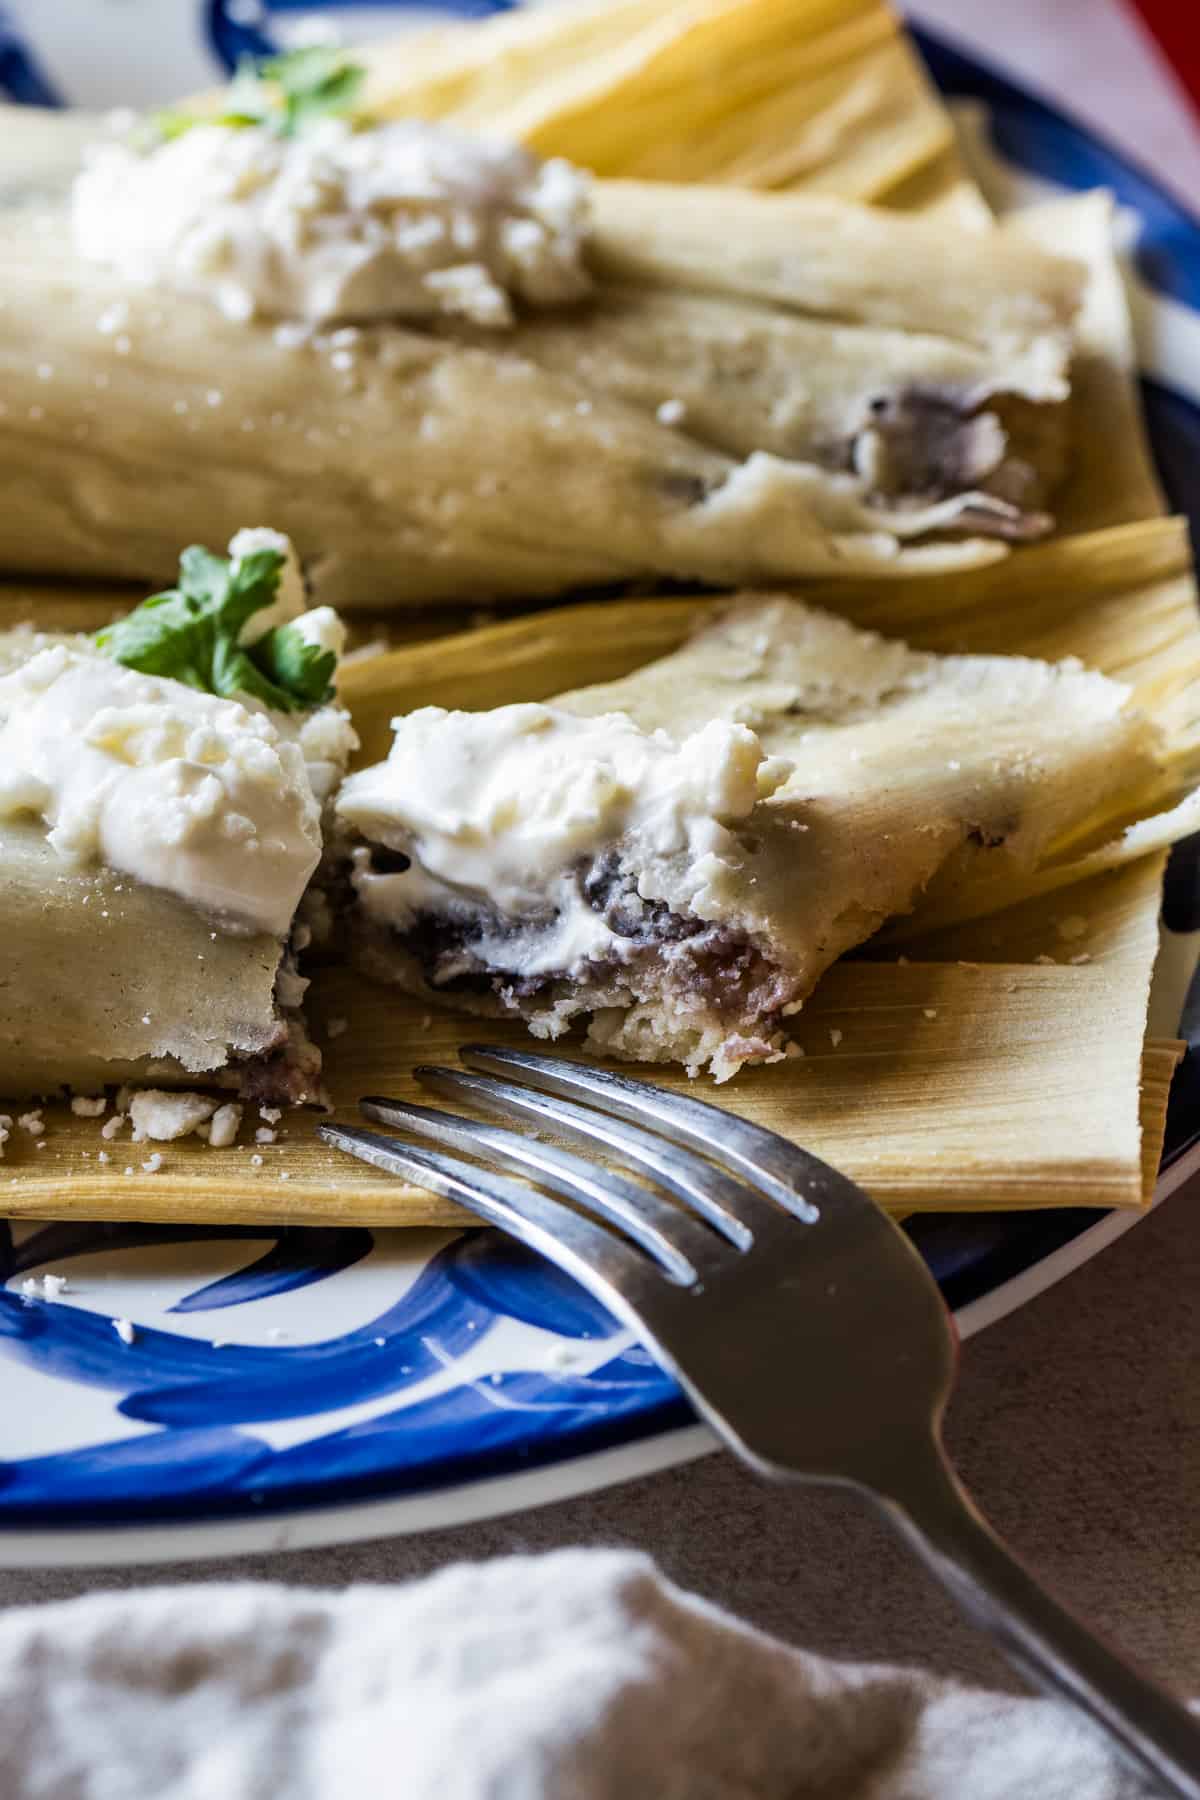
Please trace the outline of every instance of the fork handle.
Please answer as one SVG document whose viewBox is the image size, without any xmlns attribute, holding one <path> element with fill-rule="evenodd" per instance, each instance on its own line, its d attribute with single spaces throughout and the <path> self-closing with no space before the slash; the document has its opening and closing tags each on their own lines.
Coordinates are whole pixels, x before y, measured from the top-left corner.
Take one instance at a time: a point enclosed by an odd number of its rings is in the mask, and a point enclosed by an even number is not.
<svg viewBox="0 0 1200 1800">
<path fill-rule="evenodd" d="M 1111 1649 L 1046 1592 L 985 1521 L 938 1447 L 918 1477 L 910 1465 L 900 1482 L 883 1484 L 875 1496 L 893 1525 L 922 1558 L 967 1616 L 991 1636 L 1008 1659 L 1034 1686 L 1067 1701 L 1105 1730 L 1127 1757 L 1164 1792 L 1189 1800 L 1200 1800 L 1200 1725 L 1180 1703 Z"/>
</svg>

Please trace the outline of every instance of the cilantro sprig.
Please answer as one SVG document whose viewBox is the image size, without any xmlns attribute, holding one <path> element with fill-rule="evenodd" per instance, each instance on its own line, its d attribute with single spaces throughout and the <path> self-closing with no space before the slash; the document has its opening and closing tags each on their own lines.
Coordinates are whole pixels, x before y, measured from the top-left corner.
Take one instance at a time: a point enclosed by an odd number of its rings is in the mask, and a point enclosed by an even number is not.
<svg viewBox="0 0 1200 1800">
<path fill-rule="evenodd" d="M 151 142 L 164 142 L 180 136 L 199 124 L 218 124 L 234 128 L 265 126 L 281 137 L 295 136 L 320 118 L 346 116 L 354 109 L 365 79 L 365 68 L 352 62 L 344 50 L 323 46 L 313 46 L 265 59 L 244 58 L 229 88 L 226 108 L 215 114 L 192 113 L 178 108 L 159 112 L 150 121 Z"/>
<path fill-rule="evenodd" d="M 260 548 L 238 559 L 220 557 L 201 546 L 191 546 L 181 554 L 179 586 L 148 598 L 128 616 L 96 634 L 96 644 L 117 661 L 140 672 L 167 677 L 222 697 L 250 695 L 272 709 L 287 712 L 312 708 L 332 698 L 337 656 L 307 642 L 293 624 L 278 625 L 249 646 L 237 642 L 246 622 L 275 601 L 284 562 L 281 551 Z"/>
</svg>

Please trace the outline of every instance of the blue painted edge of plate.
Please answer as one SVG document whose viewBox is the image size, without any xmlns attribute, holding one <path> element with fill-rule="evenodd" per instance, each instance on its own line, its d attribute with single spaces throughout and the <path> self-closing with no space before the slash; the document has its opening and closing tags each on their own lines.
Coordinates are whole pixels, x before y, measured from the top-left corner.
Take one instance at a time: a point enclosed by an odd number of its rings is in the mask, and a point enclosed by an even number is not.
<svg viewBox="0 0 1200 1800">
<path fill-rule="evenodd" d="M 1027 89 L 1019 86 L 938 34 L 916 29 L 912 34 L 933 80 L 946 97 L 978 99 L 988 105 L 990 137 L 1001 154 L 1030 174 L 1080 191 L 1103 186 L 1140 216 L 1144 229 L 1134 257 L 1139 273 L 1158 292 L 1200 311 L 1200 222 L 1149 173 L 1079 120 Z"/>
<path fill-rule="evenodd" d="M 125 1392 L 118 1413 L 162 1431 L 0 1469 L 0 1530 L 209 1520 L 298 1511 L 433 1490 L 545 1467 L 677 1429 L 692 1417 L 676 1390 L 636 1347 L 619 1353 L 586 1379 L 556 1381 L 557 1401 L 545 1406 L 545 1375 L 506 1376 L 495 1407 L 471 1409 L 469 1384 L 423 1406 L 373 1420 L 367 1436 L 352 1427 L 278 1454 L 239 1430 L 227 1411 L 231 1376 L 204 1346 L 204 1374 L 224 1379 L 221 1408 L 205 1411 L 212 1388 L 187 1361 L 198 1346 L 161 1332 L 142 1345 L 145 1379 L 133 1390 L 117 1366 L 122 1349 L 103 1318 L 55 1308 L 72 1341 L 62 1346 L 67 1368 L 87 1366 L 85 1379 Z M 289 1401 L 281 1390 L 276 1414 L 265 1414 L 274 1386 L 314 1383 L 338 1405 L 378 1389 L 393 1334 L 410 1346 L 436 1320 L 442 1333 L 470 1331 L 470 1317 L 516 1316 L 578 1340 L 610 1328 L 579 1288 L 491 1233 L 455 1239 L 389 1313 L 333 1344 L 314 1346 L 297 1374 L 294 1352 L 236 1350 L 236 1376 L 248 1379 L 247 1417 L 286 1416 Z M 1013 163 L 1065 186 L 1108 186 L 1145 221 L 1136 259 L 1144 278 L 1158 291 L 1200 310 L 1200 226 L 1150 178 L 1085 128 L 938 38 L 922 33 L 917 41 L 935 80 L 946 95 L 985 101 L 996 146 Z M 1094 1209 L 1027 1214 L 932 1215 L 913 1222 L 912 1233 L 957 1309 L 1028 1269 L 1098 1222 Z M 181 1302 L 186 1311 L 210 1310 L 296 1282 L 322 1279 L 363 1253 L 338 1233 L 288 1234 L 252 1267 Z M 1200 409 L 1171 389 L 1147 382 L 1144 389 L 1152 437 L 1171 501 L 1200 526 Z M 1200 1138 L 1200 1073 L 1189 1055 L 1172 1090 L 1164 1167 Z M 1167 897 L 1168 924 L 1181 931 L 1200 924 L 1196 857 L 1185 853 L 1173 861 Z M 64 1253 L 63 1227 L 49 1227 L 41 1248 L 25 1240 L 19 1261 Z M 421 1442 L 421 1456 L 381 1457 L 380 1431 Z M 0 1 L 0 81 L 15 97 L 43 103 L 43 93 L 12 88 Z M 4 1308 L 1 1333 L 34 1330 L 29 1311 Z"/>
</svg>

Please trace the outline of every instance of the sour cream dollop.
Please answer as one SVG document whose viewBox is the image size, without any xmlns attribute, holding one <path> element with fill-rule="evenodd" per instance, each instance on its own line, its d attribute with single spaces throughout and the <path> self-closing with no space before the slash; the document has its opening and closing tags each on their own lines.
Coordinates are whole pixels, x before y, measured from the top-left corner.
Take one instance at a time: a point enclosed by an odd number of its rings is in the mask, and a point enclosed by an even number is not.
<svg viewBox="0 0 1200 1800">
<path fill-rule="evenodd" d="M 311 323 L 456 314 L 492 329 L 512 325 L 514 300 L 547 307 L 578 298 L 590 286 L 581 260 L 588 213 L 586 175 L 561 159 L 541 161 L 516 145 L 467 135 L 440 123 L 412 120 L 355 129 L 343 119 L 325 119 L 288 138 L 258 126 L 199 125 L 146 151 L 110 142 L 92 149 L 73 189 L 75 247 L 88 259 L 112 266 L 130 281 L 206 295 L 229 317 L 245 321 L 261 314 Z"/>
<path fill-rule="evenodd" d="M 644 732 L 627 715 L 578 716 L 554 705 L 514 704 L 475 714 L 428 707 L 393 721 L 395 735 L 388 759 L 348 777 L 334 802 L 338 818 L 367 840 L 408 855 L 412 866 L 398 872 L 376 872 L 368 852 L 358 852 L 352 879 L 366 917 L 402 931 L 424 913 L 459 915 L 477 924 L 481 911 L 499 920 L 498 930 L 480 937 L 479 950 L 496 967 L 529 976 L 604 955 L 615 943 L 614 931 L 583 893 L 581 878 L 611 853 L 638 872 L 637 894 L 704 918 L 711 912 L 709 885 L 722 868 L 743 855 L 731 830 L 785 779 L 790 765 L 769 756 L 745 725 L 714 720 L 679 743 L 663 731 Z"/>
</svg>

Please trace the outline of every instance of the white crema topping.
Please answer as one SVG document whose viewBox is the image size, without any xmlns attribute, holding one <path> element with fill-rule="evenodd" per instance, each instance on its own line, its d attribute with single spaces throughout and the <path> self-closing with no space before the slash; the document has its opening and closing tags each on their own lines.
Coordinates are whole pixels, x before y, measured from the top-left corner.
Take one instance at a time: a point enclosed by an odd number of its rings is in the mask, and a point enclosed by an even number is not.
<svg viewBox="0 0 1200 1800">
<path fill-rule="evenodd" d="M 705 919 L 715 914 L 710 887 L 717 873 L 741 861 L 741 850 L 731 829 L 786 778 L 789 766 L 766 755 L 755 734 L 743 725 L 715 720 L 679 743 L 663 731 L 645 732 L 623 713 L 584 718 L 553 706 L 520 703 L 477 714 L 426 708 L 394 721 L 395 736 L 388 760 L 350 776 L 335 802 L 339 817 L 368 840 L 409 855 L 413 866 L 399 873 L 374 873 L 367 853 L 360 851 L 353 880 L 366 915 L 402 931 L 423 912 L 464 916 L 496 915 L 500 929 L 479 939 L 478 950 L 496 967 L 528 974 L 563 968 L 610 950 L 618 939 L 581 891 L 581 879 L 609 849 L 636 875 L 638 895 Z"/>
<path fill-rule="evenodd" d="M 465 135 L 440 123 L 405 121 L 356 130 L 343 119 L 326 119 L 288 138 L 261 127 L 199 125 L 147 151 L 109 143 L 94 148 L 74 185 L 73 216 L 76 246 L 83 257 L 113 266 L 129 281 L 208 295 L 231 318 L 243 320 L 262 314 L 319 324 L 337 319 L 420 318 L 453 313 L 490 328 L 512 324 L 514 298 L 535 306 L 561 304 L 588 290 L 580 253 L 587 222 L 587 177 L 562 160 L 541 161 L 514 145 Z"/>
<path fill-rule="evenodd" d="M 32 813 L 46 821 L 50 845 L 72 863 L 100 862 L 150 886 L 162 888 L 232 924 L 284 936 L 321 852 L 320 811 L 300 740 L 304 724 L 278 726 L 272 716 L 169 680 L 131 671 L 99 653 L 56 643 L 0 679 L 0 817 Z"/>
</svg>

